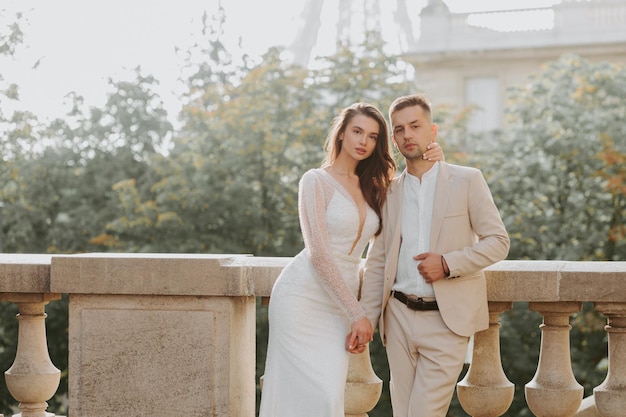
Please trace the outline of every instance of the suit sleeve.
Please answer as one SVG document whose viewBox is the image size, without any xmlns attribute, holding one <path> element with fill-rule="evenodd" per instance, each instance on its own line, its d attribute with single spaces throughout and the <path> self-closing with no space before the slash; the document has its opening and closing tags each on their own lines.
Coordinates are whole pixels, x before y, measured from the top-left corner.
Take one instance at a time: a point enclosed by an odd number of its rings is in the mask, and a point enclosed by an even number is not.
<svg viewBox="0 0 626 417">
<path fill-rule="evenodd" d="M 448 252 L 443 254 L 450 270 L 450 278 L 453 278 L 475 273 L 505 258 L 509 252 L 510 240 L 488 186 L 480 170 L 472 170 L 470 175 L 467 193 L 468 205 L 468 214 L 472 229 L 476 237 L 476 242 L 472 245 L 459 250 Z"/>
<path fill-rule="evenodd" d="M 371 324 L 373 329 L 375 329 L 379 320 L 382 310 L 384 283 L 385 261 L 385 240 L 384 233 L 385 229 L 383 229 L 383 233 L 372 239 L 369 247 L 365 264 L 364 271 L 360 302 L 364 309 L 367 317 Z"/>
</svg>

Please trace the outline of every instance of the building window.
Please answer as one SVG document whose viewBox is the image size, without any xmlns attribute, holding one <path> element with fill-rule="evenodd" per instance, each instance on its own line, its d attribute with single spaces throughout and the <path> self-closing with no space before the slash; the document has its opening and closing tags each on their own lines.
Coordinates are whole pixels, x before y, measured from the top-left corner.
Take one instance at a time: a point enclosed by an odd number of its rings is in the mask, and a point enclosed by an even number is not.
<svg viewBox="0 0 626 417">
<path fill-rule="evenodd" d="M 490 131 L 500 127 L 500 83 L 497 77 L 471 77 L 465 79 L 465 87 L 464 98 L 466 106 L 472 106 L 475 108 L 468 122 L 468 130 L 471 132 L 477 132 Z"/>
</svg>

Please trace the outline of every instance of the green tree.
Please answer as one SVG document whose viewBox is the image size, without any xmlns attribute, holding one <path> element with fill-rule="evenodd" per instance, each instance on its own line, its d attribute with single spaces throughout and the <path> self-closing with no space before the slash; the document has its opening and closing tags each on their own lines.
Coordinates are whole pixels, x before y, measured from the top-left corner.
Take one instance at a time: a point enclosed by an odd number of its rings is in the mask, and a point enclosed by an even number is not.
<svg viewBox="0 0 626 417">
<path fill-rule="evenodd" d="M 6 247 L 7 251 L 41 253 L 72 253 L 97 250 L 106 225 L 116 217 L 118 212 L 118 199 L 112 188 L 119 181 L 141 178 L 149 172 L 148 161 L 171 133 L 171 126 L 159 98 L 151 91 L 151 85 L 156 82 L 151 76 L 141 76 L 139 70 L 135 82 L 111 82 L 113 89 L 104 108 L 80 109 L 81 97 L 75 97 L 73 110 L 66 120 L 54 120 L 49 126 L 33 128 L 37 120 L 27 119 L 28 113 L 16 113 L 12 118 L 23 117 L 5 136 L 13 146 L 12 168 L 4 186 L 4 197 L 7 204 L 5 218 L 8 228 L 6 235 Z"/>
<path fill-rule="evenodd" d="M 623 166 L 618 163 L 626 152 L 626 126 L 623 121 L 626 92 L 626 70 L 622 67 L 605 63 L 593 64 L 574 55 L 565 55 L 559 60 L 549 64 L 542 73 L 533 77 L 524 85 L 518 86 L 511 91 L 506 109 L 507 121 L 503 130 L 493 143 L 496 151 L 484 154 L 486 169 L 492 191 L 499 204 L 504 221 L 511 237 L 510 259 L 622 260 L 626 252 L 626 242 L 618 237 L 623 231 L 623 222 L 626 203 Z"/>
<path fill-rule="evenodd" d="M 135 80 L 111 82 L 112 90 L 103 109 L 92 108 L 87 112 L 79 112 L 63 131 L 65 140 L 78 139 L 76 146 L 81 147 L 80 158 L 75 164 L 80 170 L 79 178 L 90 182 L 92 187 L 83 198 L 86 208 L 98 207 L 96 222 L 86 237 L 88 244 L 100 250 L 139 252 L 150 251 L 149 244 L 156 237 L 148 229 L 142 229 L 145 234 L 138 240 L 134 229 L 137 224 L 150 223 L 155 220 L 149 202 L 136 212 L 129 205 L 128 195 L 122 194 L 131 185 L 136 188 L 137 198 L 150 202 L 152 194 L 149 186 L 156 180 L 154 164 L 159 162 L 158 155 L 166 150 L 173 131 L 173 127 L 160 97 L 153 90 L 158 81 L 152 76 L 142 74 L 141 68 L 135 68 Z"/>
<path fill-rule="evenodd" d="M 224 86 L 228 99 L 206 108 L 208 90 L 201 100 L 191 101 L 182 114 L 186 123 L 184 140 L 171 157 L 194 158 L 201 181 L 194 184 L 195 193 L 202 193 L 201 206 L 206 208 L 202 217 L 206 245 L 211 251 L 246 252 L 258 255 L 275 255 L 294 254 L 293 249 L 299 245 L 296 205 L 297 180 L 310 161 L 311 140 L 315 138 L 315 147 L 319 148 L 320 125 L 307 123 L 316 118 L 315 97 L 303 87 L 304 71 L 284 65 L 277 50 L 270 50 L 264 57 L 263 64 L 253 68 L 237 83 Z"/>
<path fill-rule="evenodd" d="M 307 101 L 311 96 L 301 89 L 305 71 L 295 68 L 288 68 L 279 58 L 277 50 L 269 50 L 261 66 L 247 63 L 236 64 L 224 49 L 219 28 L 223 17 L 217 16 L 211 27 L 204 17 L 203 37 L 187 55 L 188 91 L 185 97 L 186 104 L 180 116 L 182 127 L 172 138 L 173 146 L 168 156 L 155 155 L 153 163 L 155 178 L 142 184 L 153 193 L 149 196 L 134 190 L 141 183 L 125 181 L 116 186 L 125 215 L 109 224 L 109 230 L 124 230 L 118 241 L 128 247 L 189 252 L 276 254 L 292 254 L 299 242 L 294 184 L 299 176 L 301 165 L 309 156 L 299 137 L 308 130 L 305 122 L 316 108 Z M 135 242 L 133 246 L 127 246 L 131 232 Z M 163 232 L 162 239 L 151 239 Z"/>
<path fill-rule="evenodd" d="M 20 12 L 13 17 L 8 18 L 5 10 L 0 9 L 0 59 L 14 58 L 18 50 L 22 45 L 24 41 L 24 34 L 21 27 L 24 23 L 24 14 Z M 0 122 L 4 121 L 6 110 L 6 100 L 15 100 L 19 97 L 17 85 L 5 79 L 0 71 Z"/>
</svg>

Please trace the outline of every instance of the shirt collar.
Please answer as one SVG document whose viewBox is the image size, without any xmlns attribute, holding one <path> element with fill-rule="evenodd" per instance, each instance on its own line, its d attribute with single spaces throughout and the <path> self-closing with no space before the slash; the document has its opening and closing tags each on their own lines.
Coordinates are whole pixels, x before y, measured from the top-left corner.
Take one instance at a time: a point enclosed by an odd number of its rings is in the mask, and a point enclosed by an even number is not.
<svg viewBox="0 0 626 417">
<path fill-rule="evenodd" d="M 440 166 L 439 161 L 436 161 L 434 165 L 427 171 L 422 175 L 422 182 L 427 182 L 438 175 Z M 420 183 L 420 181 L 417 177 L 410 174 L 407 169 L 406 174 L 407 178 L 411 181 L 415 182 Z"/>
</svg>

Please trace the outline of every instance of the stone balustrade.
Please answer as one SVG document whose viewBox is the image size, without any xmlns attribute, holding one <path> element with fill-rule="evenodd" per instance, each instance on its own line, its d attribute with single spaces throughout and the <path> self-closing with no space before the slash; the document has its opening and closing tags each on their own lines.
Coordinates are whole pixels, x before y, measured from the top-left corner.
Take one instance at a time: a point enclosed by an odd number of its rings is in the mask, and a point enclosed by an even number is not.
<svg viewBox="0 0 626 417">
<path fill-rule="evenodd" d="M 45 330 L 45 305 L 69 293 L 69 416 L 83 417 L 117 415 L 255 416 L 255 297 L 269 297 L 273 282 L 289 259 L 230 255 L 120 254 L 91 254 L 60 256 L 0 254 L 0 301 L 18 304 L 19 335 L 15 362 L 5 373 L 5 381 L 19 408 L 19 417 L 53 417 L 46 404 L 58 388 L 60 372 L 49 359 Z M 499 315 L 518 301 L 530 301 L 530 308 L 543 315 L 541 349 L 536 374 L 525 388 L 528 407 L 535 416 L 623 417 L 626 403 L 626 262 L 503 261 L 487 269 L 490 328 L 475 335 L 472 362 L 464 379 L 458 385 L 458 399 L 467 413 L 475 417 L 495 417 L 504 414 L 512 402 L 514 388 L 500 364 Z M 570 318 L 587 301 L 595 303 L 595 308 L 607 317 L 608 350 L 608 371 L 605 381 L 594 389 L 594 396 L 585 399 L 572 371 L 569 342 Z M 367 356 L 353 359 L 347 387 L 347 412 L 352 416 L 366 416 L 372 405 L 359 406 L 361 389 L 380 396 L 379 381 L 371 371 Z"/>
</svg>

